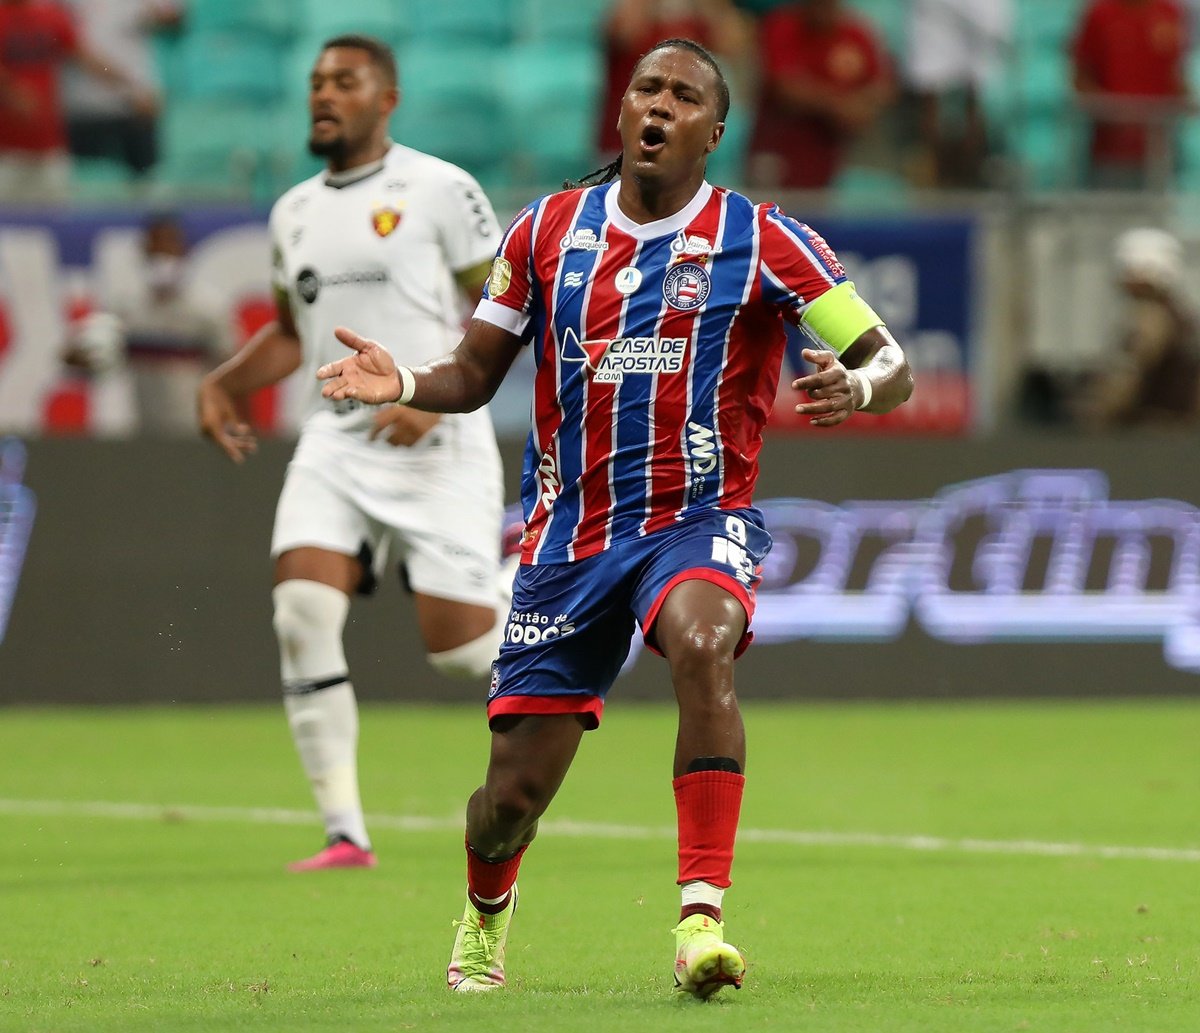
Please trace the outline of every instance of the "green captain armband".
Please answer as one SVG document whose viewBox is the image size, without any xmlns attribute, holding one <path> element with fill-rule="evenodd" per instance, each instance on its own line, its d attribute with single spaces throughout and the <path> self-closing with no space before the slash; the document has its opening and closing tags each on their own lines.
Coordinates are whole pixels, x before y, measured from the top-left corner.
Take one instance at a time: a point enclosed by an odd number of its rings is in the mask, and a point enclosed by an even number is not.
<svg viewBox="0 0 1200 1033">
<path fill-rule="evenodd" d="M 801 327 L 818 343 L 825 346 L 840 356 L 866 331 L 885 324 L 878 315 L 857 293 L 852 282 L 847 281 L 835 286 L 810 304 L 801 319 Z"/>
</svg>

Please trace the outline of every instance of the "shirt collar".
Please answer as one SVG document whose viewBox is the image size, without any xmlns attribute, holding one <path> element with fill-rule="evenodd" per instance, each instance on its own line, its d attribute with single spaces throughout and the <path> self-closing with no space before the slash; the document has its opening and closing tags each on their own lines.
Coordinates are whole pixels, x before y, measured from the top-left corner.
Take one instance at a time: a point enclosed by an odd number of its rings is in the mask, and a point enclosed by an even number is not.
<svg viewBox="0 0 1200 1033">
<path fill-rule="evenodd" d="M 622 212 L 618 203 L 619 179 L 610 186 L 605 198 L 606 213 L 610 223 L 623 233 L 643 241 L 676 234 L 694 221 L 712 196 L 713 188 L 707 181 L 703 181 L 696 194 L 683 209 L 669 217 L 649 223 L 641 224 L 635 222 Z"/>
</svg>

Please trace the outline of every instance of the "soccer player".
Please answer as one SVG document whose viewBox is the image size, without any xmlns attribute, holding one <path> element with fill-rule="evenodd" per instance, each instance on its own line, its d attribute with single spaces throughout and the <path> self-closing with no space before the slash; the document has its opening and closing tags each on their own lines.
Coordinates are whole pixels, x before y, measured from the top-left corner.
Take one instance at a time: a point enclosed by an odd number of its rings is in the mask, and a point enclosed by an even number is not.
<svg viewBox="0 0 1200 1033">
<path fill-rule="evenodd" d="M 404 582 L 413 594 L 418 625 L 432 666 L 447 675 L 483 679 L 496 653 L 500 639 L 498 565 L 503 488 L 498 450 L 487 410 L 442 417 L 407 407 L 322 399 L 313 374 L 342 351 L 333 328 L 350 320 L 402 339 L 402 356 L 416 363 L 445 354 L 460 339 L 466 299 L 478 300 L 501 233 L 490 204 L 473 177 L 453 165 L 390 141 L 387 121 L 398 103 L 397 72 L 392 50 L 373 38 L 347 34 L 326 42 L 310 75 L 311 150 L 326 159 L 329 169 L 284 193 L 269 215 L 278 318 L 205 379 L 199 393 L 200 429 L 237 463 L 254 449 L 253 437 L 237 413 L 237 400 L 302 368 L 308 408 L 279 499 L 271 548 L 274 559 L 274 626 L 279 643 L 285 708 L 294 740 L 326 828 L 327 846 L 313 857 L 291 864 L 293 870 L 373 866 L 376 862 L 364 820 L 357 779 L 358 713 L 341 637 L 352 594 L 370 592 L 392 549 Z"/>
<path fill-rule="evenodd" d="M 452 354 L 415 369 L 397 364 L 381 345 L 343 327 L 337 336 L 357 354 L 320 369 L 325 397 L 379 403 L 391 399 L 427 412 L 467 410 L 487 402 L 526 341 L 539 359 L 522 489 L 526 524 L 505 641 L 493 670 L 488 709 L 492 738 L 486 781 L 469 800 L 466 827 L 468 899 L 447 975 L 456 991 L 486 991 L 504 985 L 504 945 L 517 902 L 517 871 L 541 817 L 566 774 L 584 731 L 599 725 L 604 699 L 628 650 L 635 619 L 649 648 L 666 657 L 680 713 L 674 759 L 682 907 L 676 934 L 675 978 L 678 988 L 703 999 L 724 985 L 741 986 L 745 967 L 740 951 L 725 941 L 721 919 L 744 783 L 745 740 L 732 678 L 733 660 L 746 648 L 761 564 L 771 542 L 751 498 L 764 425 L 776 391 L 784 348 L 783 318 L 799 323 L 818 346 L 804 352 L 816 369 L 792 383 L 808 397 L 795 407 L 819 426 L 837 426 L 858 411 L 887 412 L 908 398 L 913 383 L 903 352 L 855 290 L 825 240 L 771 206 L 707 184 L 705 162 L 721 141 L 730 97 L 721 70 L 708 51 L 688 39 L 658 43 L 637 65 L 620 107 L 621 158 L 582 186 L 538 199 L 519 214 L 503 238 L 485 294 L 463 340 Z"/>
</svg>

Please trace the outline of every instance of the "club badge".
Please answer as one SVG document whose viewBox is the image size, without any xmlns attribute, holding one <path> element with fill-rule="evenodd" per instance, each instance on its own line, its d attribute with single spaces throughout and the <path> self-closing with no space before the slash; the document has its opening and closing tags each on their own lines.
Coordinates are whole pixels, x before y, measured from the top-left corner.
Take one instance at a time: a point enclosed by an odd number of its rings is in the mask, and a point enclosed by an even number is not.
<svg viewBox="0 0 1200 1033">
<path fill-rule="evenodd" d="M 372 213 L 372 223 L 374 230 L 379 237 L 386 238 L 398 228 L 403 216 L 402 210 L 391 207 L 376 208 Z"/>
<path fill-rule="evenodd" d="M 681 311 L 692 311 L 703 305 L 707 299 L 711 290 L 711 282 L 708 272 L 700 265 L 694 262 L 689 262 L 677 266 L 669 270 L 664 281 L 663 290 L 664 298 L 671 307 Z"/>
</svg>

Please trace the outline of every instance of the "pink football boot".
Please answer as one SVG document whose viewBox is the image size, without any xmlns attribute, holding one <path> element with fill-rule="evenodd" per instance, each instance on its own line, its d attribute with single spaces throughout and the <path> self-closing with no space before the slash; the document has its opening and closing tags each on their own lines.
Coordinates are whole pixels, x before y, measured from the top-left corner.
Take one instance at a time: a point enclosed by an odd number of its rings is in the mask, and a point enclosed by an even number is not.
<svg viewBox="0 0 1200 1033">
<path fill-rule="evenodd" d="M 289 863 L 287 869 L 293 872 L 304 872 L 328 869 L 349 868 L 374 868 L 378 862 L 373 851 L 364 850 L 344 836 L 331 837 L 326 847 L 312 857 Z"/>
</svg>

